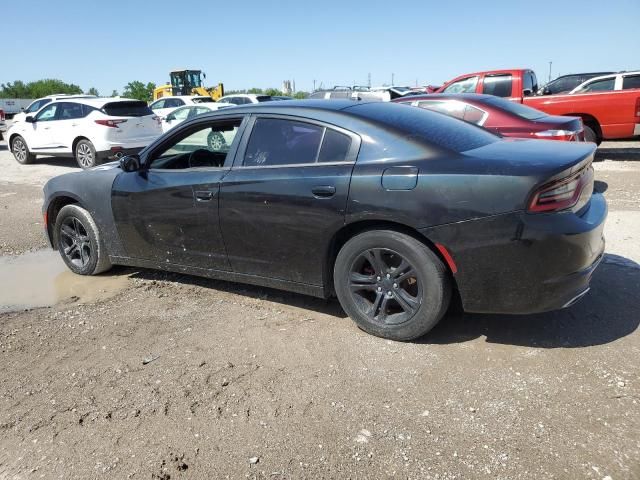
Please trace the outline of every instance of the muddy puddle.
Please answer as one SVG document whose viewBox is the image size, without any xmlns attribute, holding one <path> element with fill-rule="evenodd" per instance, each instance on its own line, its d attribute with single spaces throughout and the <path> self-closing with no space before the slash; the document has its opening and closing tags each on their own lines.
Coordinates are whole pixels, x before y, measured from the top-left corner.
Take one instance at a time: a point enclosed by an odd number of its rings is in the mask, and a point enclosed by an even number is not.
<svg viewBox="0 0 640 480">
<path fill-rule="evenodd" d="M 94 302 L 112 297 L 124 288 L 127 284 L 127 276 L 113 274 L 109 272 L 102 275 L 93 277 L 77 275 L 68 270 L 57 251 L 49 250 L 43 250 L 16 256 L 8 256 L 0 257 L 0 313 L 22 310 L 28 308 L 52 306 L 57 304 L 76 301 L 84 303 Z"/>
</svg>

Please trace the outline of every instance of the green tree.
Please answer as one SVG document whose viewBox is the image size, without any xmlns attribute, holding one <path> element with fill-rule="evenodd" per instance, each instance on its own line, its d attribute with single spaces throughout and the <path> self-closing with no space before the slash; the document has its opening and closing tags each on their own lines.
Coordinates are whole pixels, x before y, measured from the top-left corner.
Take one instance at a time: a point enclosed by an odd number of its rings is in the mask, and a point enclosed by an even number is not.
<svg viewBox="0 0 640 480">
<path fill-rule="evenodd" d="M 99 96 L 99 92 L 98 91 L 95 87 L 92 87 L 87 90 L 86 94 L 91 95 Z"/>
<path fill-rule="evenodd" d="M 271 96 L 283 96 L 283 92 L 277 89 L 273 88 L 269 88 L 265 90 L 265 94 Z"/>
<path fill-rule="evenodd" d="M 263 89 L 259 88 L 252 88 L 248 90 L 247 89 L 246 93 L 251 94 L 263 94 Z"/>
<path fill-rule="evenodd" d="M 292 96 L 296 99 L 305 99 L 309 97 L 309 92 L 299 91 Z"/>
<path fill-rule="evenodd" d="M 127 98 L 131 98 L 143 101 L 149 102 L 153 97 L 153 92 L 156 86 L 154 83 L 150 82 L 145 85 L 143 82 L 137 81 L 132 81 L 127 84 L 124 88 L 123 92 L 123 96 Z"/>
<path fill-rule="evenodd" d="M 118 91 L 114 89 L 111 94 L 111 97 L 118 97 L 119 95 Z"/>
<path fill-rule="evenodd" d="M 55 94 L 82 94 L 82 90 L 78 85 L 72 84 L 68 84 L 60 80 L 54 79 L 45 79 L 26 83 L 19 81 L 0 85 L 0 98 L 37 98 Z"/>
</svg>

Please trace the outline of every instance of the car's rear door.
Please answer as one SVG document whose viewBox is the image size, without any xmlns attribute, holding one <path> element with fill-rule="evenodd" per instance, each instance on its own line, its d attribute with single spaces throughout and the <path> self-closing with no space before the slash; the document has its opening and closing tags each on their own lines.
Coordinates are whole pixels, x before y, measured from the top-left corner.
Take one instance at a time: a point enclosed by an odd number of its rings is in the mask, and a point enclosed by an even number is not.
<svg viewBox="0 0 640 480">
<path fill-rule="evenodd" d="M 179 265 L 205 269 L 229 270 L 218 219 L 218 209 L 220 182 L 231 166 L 245 118 L 241 115 L 215 119 L 205 119 L 177 130 L 143 156 L 143 161 L 148 167 L 138 172 L 124 172 L 116 178 L 112 192 L 112 206 L 116 225 L 128 257 L 149 262 L 151 266 L 166 265 Z M 213 136 L 223 137 L 225 141 L 212 142 L 208 140 Z"/>
<path fill-rule="evenodd" d="M 360 143 L 358 135 L 333 126 L 309 120 L 279 115 L 259 115 L 252 118 L 243 137 L 233 168 L 224 178 L 221 186 L 220 221 L 230 263 L 235 272 L 307 284 L 321 285 L 323 276 L 321 260 L 326 252 L 329 240 L 335 231 L 343 225 L 351 175 Z"/>
</svg>

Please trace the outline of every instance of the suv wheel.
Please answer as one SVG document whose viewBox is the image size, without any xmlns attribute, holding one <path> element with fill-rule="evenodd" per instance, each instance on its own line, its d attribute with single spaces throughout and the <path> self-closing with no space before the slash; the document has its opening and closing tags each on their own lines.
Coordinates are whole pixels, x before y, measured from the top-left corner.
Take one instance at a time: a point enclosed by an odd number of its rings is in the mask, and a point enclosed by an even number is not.
<svg viewBox="0 0 640 480">
<path fill-rule="evenodd" d="M 374 335 L 394 340 L 406 341 L 420 337 L 433 328 L 443 316 L 449 304 L 451 293 L 450 279 L 446 268 L 437 256 L 425 245 L 411 236 L 393 231 L 380 230 L 364 232 L 350 239 L 342 248 L 338 254 L 334 268 L 335 291 L 343 308 L 361 329 Z"/>
<path fill-rule="evenodd" d="M 29 164 L 34 162 L 36 158 L 36 155 L 32 154 L 29 150 L 27 145 L 24 139 L 20 136 L 15 136 L 11 143 L 11 150 L 17 162 L 21 164 Z"/>
<path fill-rule="evenodd" d="M 97 157 L 95 149 L 93 145 L 89 140 L 84 139 L 79 141 L 76 145 L 74 153 L 76 160 L 78 164 L 81 168 L 85 169 L 93 167 L 97 165 Z"/>
</svg>

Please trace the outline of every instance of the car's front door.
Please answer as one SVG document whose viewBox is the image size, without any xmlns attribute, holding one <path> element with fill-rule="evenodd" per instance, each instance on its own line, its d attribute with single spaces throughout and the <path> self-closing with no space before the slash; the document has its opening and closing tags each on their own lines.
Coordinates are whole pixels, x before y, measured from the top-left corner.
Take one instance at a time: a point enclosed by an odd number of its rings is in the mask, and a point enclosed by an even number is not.
<svg viewBox="0 0 640 480">
<path fill-rule="evenodd" d="M 343 225 L 351 175 L 360 143 L 359 137 L 353 133 L 320 123 L 281 116 L 260 116 L 253 118 L 248 126 L 232 169 L 221 182 L 220 221 L 231 266 L 238 273 L 268 277 L 307 284 L 320 285 L 323 279 L 322 260 L 331 236 Z"/>
<path fill-rule="evenodd" d="M 49 133 L 54 141 L 51 149 L 62 152 L 72 152 L 73 143 L 74 139 L 78 136 L 77 132 L 83 117 L 87 115 L 91 107 L 84 108 L 83 104 L 72 102 L 57 102 L 58 107 L 55 121 L 51 123 Z"/>
<path fill-rule="evenodd" d="M 112 205 L 117 229 L 128 257 L 148 261 L 153 265 L 186 266 L 207 269 L 230 270 L 219 226 L 218 209 L 220 183 L 225 174 L 229 171 L 238 142 L 243 120 L 242 116 L 233 116 L 218 120 L 205 120 L 180 129 L 141 158 L 145 165 L 140 172 L 124 172 L 116 178 L 112 192 Z"/>
<path fill-rule="evenodd" d="M 28 146 L 31 151 L 36 154 L 40 151 L 47 152 L 51 151 L 56 141 L 53 135 L 53 130 L 55 129 L 57 114 L 60 103 L 51 103 L 38 112 L 34 118 L 35 122 L 31 123 L 25 122 L 24 129 L 24 136 Z"/>
</svg>

